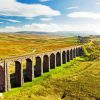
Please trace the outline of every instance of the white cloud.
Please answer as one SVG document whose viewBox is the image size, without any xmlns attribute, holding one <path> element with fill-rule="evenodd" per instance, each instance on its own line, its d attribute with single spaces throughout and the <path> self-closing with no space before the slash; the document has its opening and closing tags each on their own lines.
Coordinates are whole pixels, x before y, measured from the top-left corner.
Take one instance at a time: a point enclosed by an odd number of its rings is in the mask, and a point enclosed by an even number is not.
<svg viewBox="0 0 100 100">
<path fill-rule="evenodd" d="M 68 29 L 66 30 L 68 31 L 72 31 L 70 30 L 75 31 L 81 31 L 79 32 L 83 31 L 82 32 L 86 31 L 90 31 L 91 33 L 91 31 L 96 32 L 100 34 L 100 28 L 99 27 L 100 25 L 92 24 L 83 24 L 81 25 L 64 25 L 64 28 Z"/>
<path fill-rule="evenodd" d="M 40 0 L 40 2 L 46 2 L 51 0 Z"/>
<path fill-rule="evenodd" d="M 81 32 L 86 31 L 91 31 L 96 32 L 100 34 L 100 26 L 99 28 L 100 25 L 90 24 L 75 25 L 66 24 L 64 25 L 59 25 L 54 23 L 44 24 L 40 24 L 32 23 L 34 24 L 27 25 L 21 26 L 23 27 L 18 27 L 8 26 L 4 28 L 2 28 L 1 27 L 0 32 L 9 32 L 24 31 L 30 31 L 45 32 L 50 32 L 65 31 L 81 31 L 79 32 L 83 31 Z"/>
<path fill-rule="evenodd" d="M 95 3 L 98 5 L 100 5 L 100 2 L 97 2 L 99 3 Z"/>
<path fill-rule="evenodd" d="M 1 24 L 5 22 L 0 22 L 0 24 Z"/>
<path fill-rule="evenodd" d="M 46 21 L 52 21 L 52 18 L 42 18 L 39 20 Z"/>
<path fill-rule="evenodd" d="M 23 31 L 31 31 L 44 32 L 51 32 L 60 31 L 60 27 L 57 25 L 53 23 L 47 24 L 40 24 L 32 23 L 34 24 L 26 25 L 25 25 L 21 27 L 7 26 L 4 28 L 0 29 L 1 33 L 2 31 L 5 32 L 10 32 Z"/>
<path fill-rule="evenodd" d="M 33 20 L 35 18 L 31 17 L 27 17 L 24 19 L 29 20 Z"/>
<path fill-rule="evenodd" d="M 21 21 L 10 19 L 6 20 L 8 21 L 18 23 Z"/>
<path fill-rule="evenodd" d="M 11 22 L 19 23 L 20 21 L 12 19 L 10 19 L 0 18 L 2 20 L 8 21 Z"/>
<path fill-rule="evenodd" d="M 40 4 L 33 4 L 27 5 L 29 4 L 20 3 L 15 0 L 0 0 L 0 15 L 13 16 L 17 16 L 30 17 L 34 17 L 42 15 L 45 16 L 56 16 L 60 15 L 60 12 L 51 8 L 48 6 Z"/>
<path fill-rule="evenodd" d="M 96 19 L 100 19 L 100 13 L 88 12 L 73 12 L 69 14 L 66 16 L 73 18 L 85 18 Z"/>
<path fill-rule="evenodd" d="M 65 8 L 70 10 L 73 9 L 78 9 L 80 7 L 76 6 L 72 6 L 72 7 Z"/>
</svg>

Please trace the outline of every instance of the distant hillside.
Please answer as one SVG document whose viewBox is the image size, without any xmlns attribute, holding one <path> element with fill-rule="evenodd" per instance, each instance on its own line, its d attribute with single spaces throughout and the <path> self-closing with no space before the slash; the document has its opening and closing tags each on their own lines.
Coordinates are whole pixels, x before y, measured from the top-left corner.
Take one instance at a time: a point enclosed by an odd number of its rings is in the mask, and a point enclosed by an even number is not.
<svg viewBox="0 0 100 100">
<path fill-rule="evenodd" d="M 70 37 L 71 35 L 71 37 L 81 35 L 82 36 L 95 35 L 97 33 L 93 32 L 86 32 L 72 31 L 66 31 L 52 32 L 42 32 L 28 31 L 22 31 L 18 32 L 15 33 L 17 33 L 21 34 L 19 33 L 30 34 L 48 34 L 55 35 L 66 36 Z"/>
<path fill-rule="evenodd" d="M 71 37 L 76 36 L 80 36 L 78 35 L 83 36 L 96 35 L 97 33 L 89 31 L 79 32 L 81 31 L 65 31 L 51 32 L 43 32 L 29 31 L 18 31 L 20 32 L 16 32 L 15 33 L 20 34 L 35 34 L 44 35 L 48 35 L 61 36 Z M 0 34 L 3 33 L 8 33 L 6 32 L 1 32 Z M 10 33 L 14 33 L 14 32 L 7 32 Z M 97 36 L 99 36 L 98 34 Z"/>
<path fill-rule="evenodd" d="M 62 31 L 64 32 L 60 31 L 62 32 L 55 32 L 55 34 L 67 36 L 76 36 L 81 35 L 82 36 L 95 35 L 97 33 L 93 32 L 85 32 L 73 31 Z"/>
<path fill-rule="evenodd" d="M 100 38 L 100 35 L 96 35 L 97 38 Z"/>
<path fill-rule="evenodd" d="M 41 32 L 29 31 L 22 31 L 18 32 L 15 33 L 17 33 L 21 34 L 19 33 L 30 34 L 49 34 L 46 32 Z"/>
</svg>

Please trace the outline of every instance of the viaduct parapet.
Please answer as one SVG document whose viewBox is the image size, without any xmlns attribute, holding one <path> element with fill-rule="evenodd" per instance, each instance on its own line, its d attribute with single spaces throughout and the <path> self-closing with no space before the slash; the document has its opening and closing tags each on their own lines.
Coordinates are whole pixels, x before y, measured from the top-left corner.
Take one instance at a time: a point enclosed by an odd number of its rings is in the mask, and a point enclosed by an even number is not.
<svg viewBox="0 0 100 100">
<path fill-rule="evenodd" d="M 71 47 L 65 48 L 55 51 L 39 54 L 34 55 L 30 55 L 19 57 L 12 58 L 6 59 L 2 62 L 0 62 L 0 92 L 6 92 L 11 90 L 12 82 L 11 83 L 11 78 L 9 68 L 11 63 L 15 63 L 15 79 L 16 87 L 21 87 L 23 84 L 25 80 L 30 81 L 34 80 L 35 77 L 38 77 L 42 75 L 43 73 L 48 72 L 52 69 L 54 69 L 56 67 L 61 66 L 61 65 L 66 63 L 73 59 L 74 58 L 78 56 L 81 56 L 83 51 L 82 46 L 73 46 L 75 47 Z M 26 74 L 24 78 L 22 62 L 25 61 L 26 61 Z"/>
</svg>

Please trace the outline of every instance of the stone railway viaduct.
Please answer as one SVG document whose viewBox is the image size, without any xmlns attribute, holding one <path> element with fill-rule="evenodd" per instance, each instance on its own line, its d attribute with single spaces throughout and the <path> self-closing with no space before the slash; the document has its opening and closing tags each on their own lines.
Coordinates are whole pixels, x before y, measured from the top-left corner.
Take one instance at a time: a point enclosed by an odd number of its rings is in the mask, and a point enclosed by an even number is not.
<svg viewBox="0 0 100 100">
<path fill-rule="evenodd" d="M 6 92 L 11 90 L 11 79 L 9 70 L 10 64 L 14 62 L 15 64 L 15 77 L 16 87 L 21 87 L 23 85 L 24 81 L 25 77 L 24 79 L 23 71 L 22 62 L 25 61 L 26 61 L 26 77 L 27 81 L 31 81 L 34 80 L 35 77 L 38 77 L 42 75 L 43 73 L 48 72 L 51 70 L 49 69 L 54 69 L 55 67 L 60 66 L 65 63 L 68 62 L 74 58 L 78 56 L 81 56 L 82 54 L 82 50 L 83 52 L 82 46 L 76 46 L 72 47 L 64 48 L 63 49 L 55 51 L 39 54 L 34 55 L 30 55 L 19 57 L 12 58 L 6 59 L 2 62 L 0 62 L 0 92 Z"/>
</svg>

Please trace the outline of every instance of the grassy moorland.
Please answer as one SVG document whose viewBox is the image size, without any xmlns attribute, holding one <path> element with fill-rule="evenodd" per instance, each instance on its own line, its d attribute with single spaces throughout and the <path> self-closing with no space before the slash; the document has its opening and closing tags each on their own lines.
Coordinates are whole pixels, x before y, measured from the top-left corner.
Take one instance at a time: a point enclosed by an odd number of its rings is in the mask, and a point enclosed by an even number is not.
<svg viewBox="0 0 100 100">
<path fill-rule="evenodd" d="M 97 41 L 94 41 L 90 43 L 84 45 L 84 56 L 75 58 L 75 59 L 59 67 L 57 67 L 49 72 L 44 74 L 43 76 L 36 78 L 31 82 L 26 83 L 20 88 L 15 88 L 11 90 L 11 92 L 4 93 L 3 96 L 4 94 L 3 100 L 100 100 L 100 46 L 99 46 Z"/>
<path fill-rule="evenodd" d="M 40 35 L 24 34 L 12 34 L 8 33 L 10 34 L 0 34 L 0 58 L 3 59 L 1 58 L 12 57 L 22 55 L 32 54 L 45 52 L 54 50 L 70 46 L 78 44 L 77 43 L 77 38 L 67 38 L 56 36 L 44 35 Z"/>
</svg>

